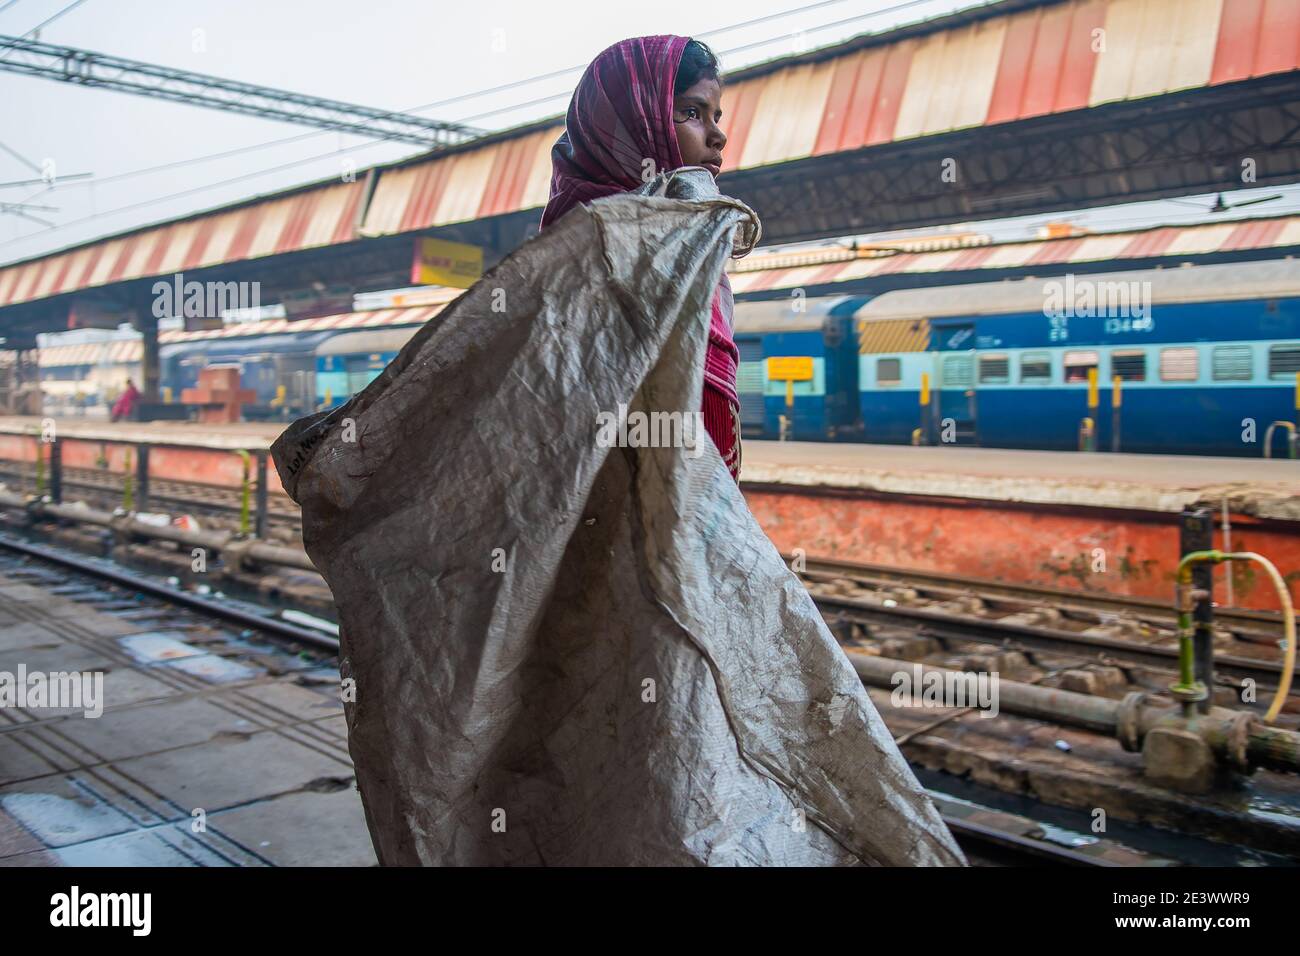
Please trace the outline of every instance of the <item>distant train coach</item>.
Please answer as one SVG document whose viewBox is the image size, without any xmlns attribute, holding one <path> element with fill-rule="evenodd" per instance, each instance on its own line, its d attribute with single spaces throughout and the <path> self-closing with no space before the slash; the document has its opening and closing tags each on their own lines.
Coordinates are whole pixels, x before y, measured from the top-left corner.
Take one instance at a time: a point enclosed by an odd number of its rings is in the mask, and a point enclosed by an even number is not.
<svg viewBox="0 0 1300 956">
<path fill-rule="evenodd" d="M 739 354 L 737 389 L 741 404 L 742 436 L 804 440 L 848 441 L 862 439 L 862 423 L 857 402 L 859 367 L 858 350 L 853 330 L 853 314 L 868 298 L 840 296 L 807 300 L 787 299 L 736 303 L 734 335 Z"/>
<path fill-rule="evenodd" d="M 839 297 L 797 303 L 755 302 L 737 304 L 736 339 L 741 350 L 742 422 L 748 435 L 803 440 L 914 441 L 1039 449 L 1078 448 L 1081 430 L 1091 430 L 1098 448 L 1110 448 L 1116 401 L 1122 451 L 1260 456 L 1270 423 L 1296 420 L 1300 392 L 1300 261 L 1288 260 L 1027 279 L 893 291 L 868 300 Z M 840 323 L 851 314 L 856 333 L 847 344 L 841 337 Z M 857 365 L 851 374 L 822 372 L 843 367 L 850 348 Z M 855 399 L 852 413 L 845 411 L 850 388 Z M 764 397 L 761 423 L 755 398 Z M 1273 453 L 1284 453 L 1280 437 Z"/>
<path fill-rule="evenodd" d="M 328 409 L 342 404 L 373 381 L 417 331 L 418 327 L 362 330 L 338 334 L 316 348 L 315 400 L 317 408 Z"/>
<path fill-rule="evenodd" d="M 1300 389 L 1300 260 L 1280 260 L 934 286 L 867 295 L 737 301 L 735 315 L 741 424 L 744 437 L 806 441 L 955 444 L 1054 450 L 1075 449 L 1086 433 L 1099 449 L 1110 449 L 1117 419 L 1121 451 L 1261 456 L 1273 425 L 1272 454 L 1286 454 L 1286 423 L 1297 421 Z M 199 369 L 216 363 L 239 366 L 242 386 L 256 395 L 242 410 L 246 418 L 284 420 L 341 404 L 375 379 L 436 308 L 333 316 L 326 327 L 243 335 L 182 333 L 160 347 L 161 385 L 174 400 L 195 383 Z M 75 406 L 84 395 L 99 403 L 139 368 L 138 340 L 43 348 L 41 362 L 47 402 Z"/>
</svg>

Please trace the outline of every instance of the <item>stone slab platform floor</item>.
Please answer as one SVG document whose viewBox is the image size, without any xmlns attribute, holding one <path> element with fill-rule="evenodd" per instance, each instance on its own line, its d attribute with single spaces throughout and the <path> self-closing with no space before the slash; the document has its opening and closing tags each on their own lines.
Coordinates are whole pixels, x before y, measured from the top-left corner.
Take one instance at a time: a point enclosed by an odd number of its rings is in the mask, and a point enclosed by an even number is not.
<svg viewBox="0 0 1300 956">
<path fill-rule="evenodd" d="M 337 684 L 323 668 L 308 672 L 298 657 L 263 645 L 241 654 L 240 642 L 187 643 L 184 631 L 160 631 L 0 574 L 0 682 L 8 672 L 103 671 L 103 716 L 88 718 L 79 710 L 0 705 L 0 866 L 225 866 L 376 865 L 346 744 L 346 730 Z"/>
</svg>

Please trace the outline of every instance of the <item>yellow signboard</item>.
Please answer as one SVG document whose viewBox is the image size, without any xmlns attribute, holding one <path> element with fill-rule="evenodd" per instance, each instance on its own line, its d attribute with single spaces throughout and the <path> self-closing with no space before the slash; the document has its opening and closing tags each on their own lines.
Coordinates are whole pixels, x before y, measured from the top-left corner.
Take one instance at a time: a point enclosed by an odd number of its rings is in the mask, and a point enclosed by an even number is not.
<svg viewBox="0 0 1300 956">
<path fill-rule="evenodd" d="M 418 284 L 448 286 L 456 288 L 468 288 L 481 277 L 483 270 L 483 251 L 481 247 L 438 239 L 421 238 L 416 240 L 416 251 L 412 269 L 412 282 Z"/>
<path fill-rule="evenodd" d="M 773 381 L 811 381 L 814 376 L 814 367 L 812 357 L 767 357 L 767 364 L 768 380 Z"/>
</svg>

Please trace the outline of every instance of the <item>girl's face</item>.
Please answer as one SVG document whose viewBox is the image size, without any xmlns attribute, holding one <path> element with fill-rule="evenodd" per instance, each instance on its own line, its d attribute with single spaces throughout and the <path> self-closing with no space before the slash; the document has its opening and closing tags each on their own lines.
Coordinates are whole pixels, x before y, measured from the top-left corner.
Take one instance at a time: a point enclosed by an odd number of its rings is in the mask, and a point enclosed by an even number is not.
<svg viewBox="0 0 1300 956">
<path fill-rule="evenodd" d="M 721 88 L 718 80 L 705 77 L 676 96 L 673 103 L 673 119 L 680 152 L 685 165 L 706 167 L 716 179 L 719 173 L 722 161 L 722 151 L 728 139 L 717 124 L 722 115 L 720 107 Z"/>
</svg>

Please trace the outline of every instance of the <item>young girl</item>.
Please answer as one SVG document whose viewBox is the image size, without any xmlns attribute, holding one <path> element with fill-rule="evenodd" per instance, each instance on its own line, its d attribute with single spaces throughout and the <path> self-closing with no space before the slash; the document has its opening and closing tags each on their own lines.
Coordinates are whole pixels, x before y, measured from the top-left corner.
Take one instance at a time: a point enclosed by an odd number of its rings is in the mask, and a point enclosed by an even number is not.
<svg viewBox="0 0 1300 956">
<path fill-rule="evenodd" d="M 576 89 L 567 114 L 566 130 L 552 150 L 553 170 L 550 198 L 540 223 L 543 230 L 575 206 L 600 197 L 636 189 L 661 172 L 685 166 L 703 166 L 715 177 L 719 174 L 726 137 L 718 125 L 720 118 L 721 77 L 717 58 L 704 43 L 680 36 L 654 36 L 624 40 L 602 51 L 587 68 Z M 708 347 L 706 351 L 702 405 L 705 428 L 737 481 L 741 463 L 739 405 L 736 389 L 738 354 L 732 335 L 733 298 L 725 272 L 713 297 Z"/>
</svg>

